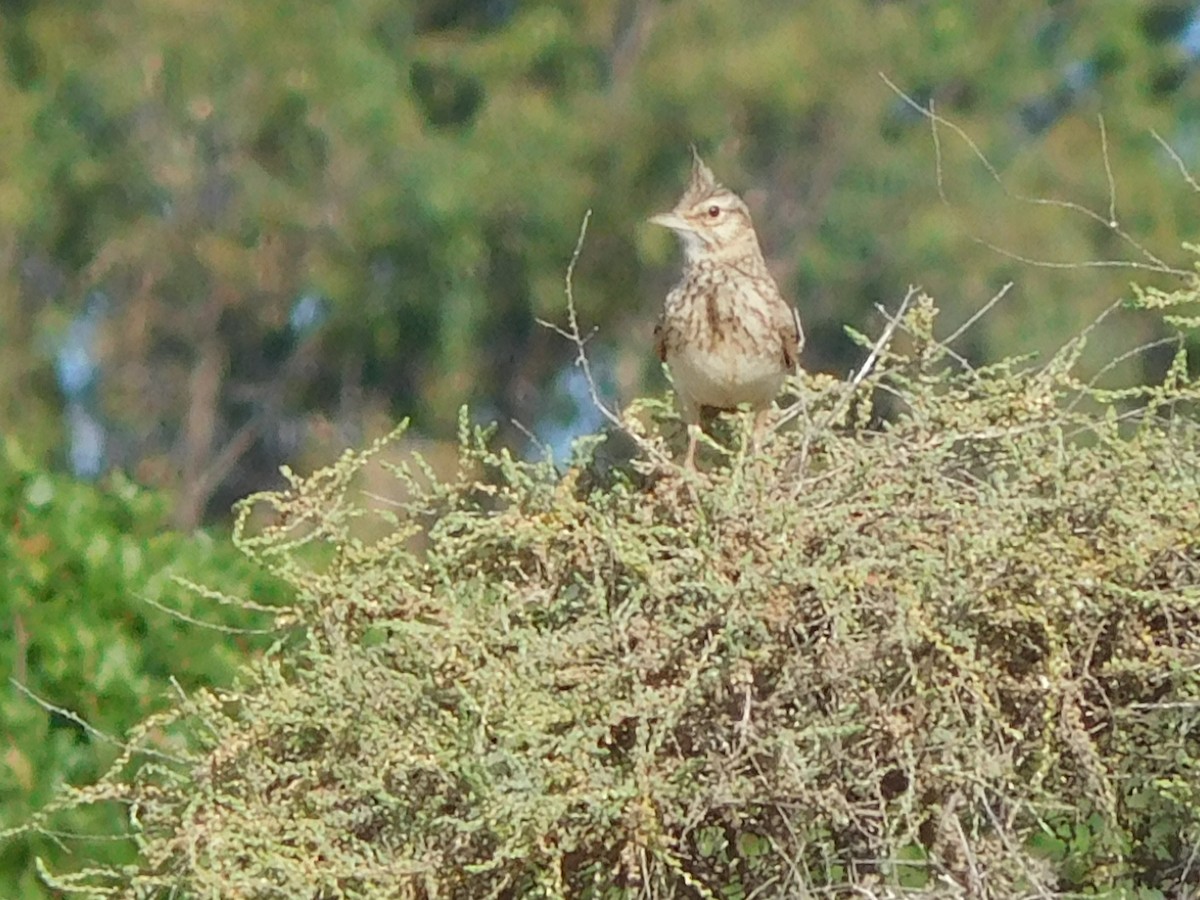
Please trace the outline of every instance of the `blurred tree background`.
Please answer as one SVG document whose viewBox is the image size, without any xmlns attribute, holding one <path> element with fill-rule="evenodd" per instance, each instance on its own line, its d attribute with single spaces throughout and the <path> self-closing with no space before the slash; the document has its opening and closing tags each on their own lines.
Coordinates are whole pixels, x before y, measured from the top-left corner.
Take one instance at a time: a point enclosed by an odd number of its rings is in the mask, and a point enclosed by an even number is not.
<svg viewBox="0 0 1200 900">
<path fill-rule="evenodd" d="M 761 0 L 338 0 L 301 9 L 292 3 L 11 1 L 0 5 L 0 426 L 46 462 L 91 477 L 115 468 L 175 493 L 175 523 L 185 528 L 225 514 L 234 498 L 274 484 L 281 462 L 305 466 L 411 415 L 419 434 L 447 436 L 462 402 L 478 417 L 519 422 L 548 441 L 588 422 L 570 366 L 573 349 L 536 319 L 563 320 L 562 277 L 585 209 L 594 210 L 575 291 L 607 393 L 619 402 L 662 385 L 649 331 L 679 263 L 673 239 L 643 221 L 674 202 L 687 176 L 689 142 L 695 142 L 724 181 L 747 195 L 773 266 L 807 321 L 806 367 L 840 373 L 854 362 L 842 325 L 868 328 L 875 303 L 895 301 L 915 281 L 937 296 L 954 328 L 1011 279 L 1015 288 L 959 349 L 973 359 L 1055 347 L 1150 272 L 1083 262 L 1125 261 L 1155 268 L 1190 265 L 1180 243 L 1197 235 L 1198 199 L 1155 132 L 1190 166 L 1200 163 L 1200 18 L 1192 2 L 963 3 L 867 0 L 830 4 Z M 971 135 L 1003 186 L 949 127 L 938 129 L 939 156 L 929 120 L 889 88 L 879 74 Z M 1099 214 L 1027 203 L 1020 196 L 1071 200 Z M 1127 331 L 1149 328 L 1130 312 Z"/>
</svg>

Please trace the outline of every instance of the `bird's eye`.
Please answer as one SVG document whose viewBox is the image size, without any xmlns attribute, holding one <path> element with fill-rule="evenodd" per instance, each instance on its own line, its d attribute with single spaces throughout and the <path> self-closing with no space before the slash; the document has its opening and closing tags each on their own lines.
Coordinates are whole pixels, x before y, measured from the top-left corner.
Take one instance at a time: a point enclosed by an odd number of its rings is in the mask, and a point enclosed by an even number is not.
<svg viewBox="0 0 1200 900">
<path fill-rule="evenodd" d="M 713 205 L 708 208 L 707 213 L 709 217 L 715 219 L 720 215 L 721 210 L 717 205 Z"/>
</svg>

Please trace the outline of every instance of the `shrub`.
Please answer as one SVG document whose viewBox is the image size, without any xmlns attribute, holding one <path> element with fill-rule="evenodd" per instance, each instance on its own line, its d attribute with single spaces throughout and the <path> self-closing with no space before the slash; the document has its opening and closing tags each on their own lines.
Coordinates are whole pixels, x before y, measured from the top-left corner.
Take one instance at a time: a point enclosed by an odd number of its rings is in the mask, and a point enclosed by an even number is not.
<svg viewBox="0 0 1200 900">
<path fill-rule="evenodd" d="M 236 693 L 194 693 L 177 714 L 194 736 L 185 762 L 118 769 L 81 799 L 119 796 L 137 811 L 142 857 L 130 870 L 94 869 L 69 882 L 130 896 L 311 897 L 767 897 L 857 886 L 860 896 L 929 891 L 1004 897 L 1108 890 L 1148 898 L 1200 879 L 1200 490 L 1194 383 L 1181 348 L 1160 384 L 1117 392 L 1081 382 L 1074 373 L 1083 337 L 1039 367 L 1015 360 L 973 369 L 933 337 L 934 304 L 920 296 L 870 368 L 848 383 L 805 376 L 790 422 L 749 453 L 738 420 L 726 420 L 728 460 L 710 445 L 706 472 L 693 476 L 647 458 L 663 456 L 679 430 L 664 401 L 640 402 L 624 418 L 643 453 L 629 465 L 595 463 L 609 452 L 591 440 L 566 472 L 491 450 L 485 434 L 464 424 L 458 474 L 438 480 L 417 461 L 387 462 L 389 440 L 242 506 L 239 545 L 295 590 L 296 640 L 265 659 Z M 370 503 L 356 485 L 367 469 L 375 480 Z M 388 502 L 376 485 L 385 471 L 396 481 Z M 250 510 L 271 511 L 265 526 L 249 528 Z"/>
<path fill-rule="evenodd" d="M 170 516 L 166 498 L 116 476 L 101 488 L 44 470 L 11 439 L 0 443 L 0 557 L 4 562 L 4 590 L 0 598 L 0 668 L 5 684 L 0 696 L 0 830 L 19 828 L 69 784 L 92 784 L 121 754 L 120 738 L 139 721 L 171 704 L 173 691 L 231 683 L 238 666 L 269 639 L 245 631 L 271 620 L 238 607 L 214 607 L 213 593 L 201 597 L 174 579 L 180 577 L 267 603 L 283 599 L 283 585 L 245 559 L 228 540 L 200 532 L 186 535 L 163 530 Z M 133 843 L 103 837 L 126 830 L 127 816 L 111 807 L 72 807 L 55 816 L 53 828 L 25 830 L 0 843 L 0 894 L 7 898 L 49 896 L 33 867 L 37 855 L 59 869 L 81 854 L 95 861 L 128 862 L 133 859 Z M 182 617 L 199 617 L 221 630 L 197 628 Z"/>
</svg>

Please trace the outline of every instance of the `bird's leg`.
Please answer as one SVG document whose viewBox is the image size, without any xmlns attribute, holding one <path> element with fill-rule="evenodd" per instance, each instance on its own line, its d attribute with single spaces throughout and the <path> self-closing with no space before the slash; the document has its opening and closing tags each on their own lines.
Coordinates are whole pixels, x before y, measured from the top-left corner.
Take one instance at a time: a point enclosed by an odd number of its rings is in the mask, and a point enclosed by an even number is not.
<svg viewBox="0 0 1200 900">
<path fill-rule="evenodd" d="M 684 468 L 695 472 L 696 468 L 695 456 L 701 427 L 698 423 L 690 423 L 687 425 L 688 439 L 688 445 L 684 462 Z"/>
<path fill-rule="evenodd" d="M 751 438 L 751 448 L 753 453 L 757 454 L 761 449 L 763 439 L 767 431 L 767 426 L 770 418 L 771 406 L 770 405 L 757 411 L 754 415 Z"/>
<path fill-rule="evenodd" d="M 681 418 L 686 427 L 688 438 L 688 444 L 683 466 L 687 470 L 696 471 L 696 452 L 704 415 L 706 410 L 682 394 L 678 396 L 679 401 Z"/>
</svg>

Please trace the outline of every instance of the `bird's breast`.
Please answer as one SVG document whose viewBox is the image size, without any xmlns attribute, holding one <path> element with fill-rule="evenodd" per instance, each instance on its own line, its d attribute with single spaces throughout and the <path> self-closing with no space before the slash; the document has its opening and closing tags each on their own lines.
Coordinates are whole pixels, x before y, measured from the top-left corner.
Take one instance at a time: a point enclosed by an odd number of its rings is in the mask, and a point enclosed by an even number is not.
<svg viewBox="0 0 1200 900">
<path fill-rule="evenodd" d="M 668 348 L 667 363 L 678 390 L 700 405 L 730 410 L 743 403 L 758 407 L 769 405 L 782 387 L 785 373 L 777 357 L 726 341 L 706 346 L 695 342 L 677 344 Z"/>
</svg>

